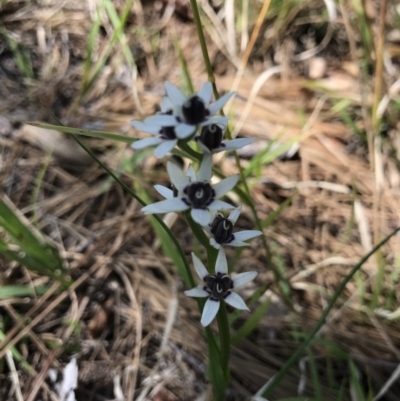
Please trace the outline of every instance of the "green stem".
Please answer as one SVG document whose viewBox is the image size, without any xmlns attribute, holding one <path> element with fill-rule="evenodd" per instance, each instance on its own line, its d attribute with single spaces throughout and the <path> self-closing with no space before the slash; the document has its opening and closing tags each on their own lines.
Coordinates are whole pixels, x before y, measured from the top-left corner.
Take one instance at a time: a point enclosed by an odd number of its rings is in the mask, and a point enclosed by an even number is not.
<svg viewBox="0 0 400 401">
<path fill-rule="evenodd" d="M 220 358 L 219 362 L 224 378 L 224 386 L 226 387 L 229 381 L 230 373 L 229 365 L 230 353 L 230 336 L 229 323 L 225 304 L 222 300 L 220 303 L 220 308 L 217 316 L 220 338 Z M 218 252 L 218 251 L 209 244 L 209 239 L 206 235 L 201 227 L 196 223 L 195 223 L 191 217 L 190 212 L 186 212 L 186 217 L 189 225 L 195 236 L 207 251 L 208 269 L 210 272 L 214 268 L 214 274 Z M 210 373 L 215 374 L 211 365 L 210 367 Z M 218 382 L 218 387 L 222 386 L 222 382 Z M 210 357 L 210 364 L 214 363 Z M 211 381 L 214 386 L 214 382 L 212 379 Z"/>
<path fill-rule="evenodd" d="M 220 308 L 218 312 L 217 318 L 219 329 L 220 338 L 221 360 L 221 366 L 224 373 L 226 386 L 229 383 L 230 377 L 229 358 L 230 360 L 230 347 L 231 343 L 229 325 L 225 302 L 221 301 L 220 304 Z"/>
<path fill-rule="evenodd" d="M 305 341 L 289 359 L 279 372 L 274 377 L 269 383 L 262 393 L 262 397 L 268 398 L 275 387 L 276 387 L 285 376 L 289 370 L 299 359 L 304 351 L 308 346 L 317 333 L 318 333 L 324 324 L 329 313 L 348 283 L 354 275 L 368 259 L 371 256 L 379 249 L 393 236 L 400 231 L 399 227 L 376 245 L 370 252 L 363 257 L 357 265 L 355 265 L 351 271 L 341 283 L 339 287 L 336 291 L 328 305 L 322 314 L 316 325 Z"/>
<path fill-rule="evenodd" d="M 182 141 L 180 141 L 179 144 L 180 149 L 190 156 L 191 159 L 200 163 L 203 155 L 199 153 L 194 150 L 186 143 Z"/>
<path fill-rule="evenodd" d="M 208 76 L 208 80 L 212 83 L 215 97 L 218 98 L 218 93 L 216 89 L 214 76 L 210 60 L 203 30 L 202 28 L 200 16 L 196 0 L 190 0 L 192 10 L 194 19 L 199 40 L 202 52 L 203 57 L 207 71 Z"/>
<path fill-rule="evenodd" d="M 196 223 L 194 221 L 191 216 L 190 211 L 185 211 L 185 216 L 190 227 L 193 233 L 197 239 L 202 245 L 206 250 L 209 245 L 209 239 L 206 235 L 201 227 Z"/>
</svg>

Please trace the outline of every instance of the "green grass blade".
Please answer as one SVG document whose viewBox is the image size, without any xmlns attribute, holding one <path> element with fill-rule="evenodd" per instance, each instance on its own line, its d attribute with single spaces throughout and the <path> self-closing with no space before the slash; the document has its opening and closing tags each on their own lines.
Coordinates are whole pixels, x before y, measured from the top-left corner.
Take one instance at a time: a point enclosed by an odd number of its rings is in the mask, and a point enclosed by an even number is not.
<svg viewBox="0 0 400 401">
<path fill-rule="evenodd" d="M 97 63 L 92 74 L 83 87 L 81 97 L 82 98 L 85 94 L 92 86 L 97 79 L 101 72 L 103 68 L 106 64 L 117 41 L 120 40 L 120 37 L 123 33 L 125 25 L 127 21 L 128 15 L 134 0 L 130 0 L 126 2 L 118 25 L 115 29 L 111 38 L 109 42 L 106 50 L 103 55 Z"/>
<path fill-rule="evenodd" d="M 21 364 L 21 365 L 26 371 L 35 376 L 37 373 L 33 367 L 26 362 L 25 357 L 23 357 L 19 351 L 14 347 L 10 347 L 9 349 L 11 352 L 14 359 Z M 3 341 L 6 337 L 3 331 L 1 329 L 0 331 L 0 341 Z"/>
<path fill-rule="evenodd" d="M 310 368 L 311 380 L 313 385 L 315 396 L 315 398 L 319 401 L 324 401 L 322 397 L 322 390 L 318 373 L 317 367 L 316 365 L 314 356 L 310 348 L 309 348 L 307 354 L 308 352 L 308 363 Z"/>
<path fill-rule="evenodd" d="M 96 44 L 96 40 L 99 34 L 101 25 L 101 16 L 103 12 L 104 8 L 103 4 L 101 1 L 96 13 L 96 18 L 93 23 L 89 33 L 86 48 L 86 54 L 85 59 L 83 65 L 83 72 L 81 82 L 81 94 L 80 96 L 84 95 L 84 88 L 88 87 L 89 78 L 90 74 L 90 69 L 92 65 L 93 59 L 93 55 L 95 52 Z"/>
<path fill-rule="evenodd" d="M 0 239 L 0 253 L 10 259 L 14 260 L 39 273 L 50 276 L 54 278 L 59 278 L 65 269 L 63 261 L 59 255 L 58 250 L 43 239 L 38 237 L 27 227 L 20 220 L 8 205 L 4 201 L 0 199 L 0 225 L 7 234 L 8 239 Z M 10 244 L 14 247 L 10 249 Z M 18 251 L 13 248 L 18 247 Z"/>
<path fill-rule="evenodd" d="M 88 130 L 63 126 L 44 123 L 28 122 L 28 124 L 34 126 L 46 129 L 49 129 L 70 134 L 79 135 L 97 138 L 102 139 L 107 139 L 120 142 L 128 143 L 132 143 L 136 140 L 127 136 L 115 134 L 109 132 Z"/>
<path fill-rule="evenodd" d="M 39 286 L 35 287 L 24 285 L 11 285 L 7 286 L 0 287 L 0 299 L 6 299 L 20 297 L 26 297 L 38 295 L 42 295 L 48 291 L 49 287 L 45 286 Z"/>
<path fill-rule="evenodd" d="M 294 199 L 298 194 L 298 193 L 297 189 L 293 194 L 288 197 L 285 201 L 280 204 L 278 208 L 269 214 L 262 222 L 262 227 L 265 228 L 271 225 L 281 214 L 286 208 L 290 206 L 290 205 Z"/>
<path fill-rule="evenodd" d="M 398 232 L 400 231 L 400 228 L 397 228 L 380 242 L 356 264 L 350 272 L 341 283 L 339 287 L 336 291 L 328 305 L 325 309 L 314 328 L 307 338 L 294 354 L 289 359 L 282 368 L 267 385 L 262 394 L 263 397 L 268 397 L 285 376 L 292 366 L 296 363 L 315 336 L 323 326 L 329 313 L 348 283 L 354 275 L 368 259 L 371 256 L 387 242 L 392 237 Z"/>
<path fill-rule="evenodd" d="M 15 63 L 19 71 L 23 77 L 31 79 L 34 78 L 33 68 L 30 55 L 29 50 L 18 45 L 18 43 L 13 39 L 9 33 L 4 27 L 0 25 L 0 32 L 4 37 L 8 45 L 12 52 Z"/>
<path fill-rule="evenodd" d="M 354 392 L 355 400 L 358 401 L 367 401 L 367 399 L 361 387 L 360 380 L 360 375 L 359 371 L 357 367 L 351 359 L 349 359 L 350 382 L 350 383 Z"/>
</svg>

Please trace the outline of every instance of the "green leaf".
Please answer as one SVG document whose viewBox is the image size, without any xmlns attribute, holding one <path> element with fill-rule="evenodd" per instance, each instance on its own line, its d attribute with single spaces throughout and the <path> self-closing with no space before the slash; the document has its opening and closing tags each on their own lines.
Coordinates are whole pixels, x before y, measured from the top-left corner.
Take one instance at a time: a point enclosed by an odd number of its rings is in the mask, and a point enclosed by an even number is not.
<svg viewBox="0 0 400 401">
<path fill-rule="evenodd" d="M 134 143 L 135 139 L 127 136 L 115 134 L 109 132 L 88 130 L 63 126 L 44 123 L 28 122 L 27 124 L 41 128 L 54 130 L 70 134 L 80 135 L 97 138 L 103 139 L 107 139 L 115 141 L 129 143 Z"/>
<path fill-rule="evenodd" d="M 29 227 L 25 226 L 9 206 L 2 200 L 0 200 L 0 225 L 4 230 L 6 234 L 5 238 L 0 239 L 0 253 L 9 259 L 14 260 L 31 270 L 44 275 L 54 278 L 62 279 L 62 274 L 65 270 L 63 261 L 59 255 L 58 250 L 36 234 L 33 233 Z"/>
<path fill-rule="evenodd" d="M 269 397 L 272 392 L 285 376 L 291 368 L 298 360 L 324 324 L 329 313 L 348 283 L 354 275 L 370 257 L 388 241 L 392 237 L 398 232 L 400 231 L 400 228 L 397 228 L 381 241 L 356 264 L 346 277 L 343 280 L 334 294 L 328 305 L 323 312 L 320 318 L 314 328 L 300 347 L 292 355 L 281 369 L 266 386 L 262 394 L 263 397 Z"/>
<path fill-rule="evenodd" d="M 43 295 L 50 288 L 46 286 L 39 286 L 35 287 L 24 285 L 10 285 L 8 286 L 4 286 L 0 287 L 0 299 L 6 299 L 18 297 L 27 297 L 39 295 Z"/>
</svg>

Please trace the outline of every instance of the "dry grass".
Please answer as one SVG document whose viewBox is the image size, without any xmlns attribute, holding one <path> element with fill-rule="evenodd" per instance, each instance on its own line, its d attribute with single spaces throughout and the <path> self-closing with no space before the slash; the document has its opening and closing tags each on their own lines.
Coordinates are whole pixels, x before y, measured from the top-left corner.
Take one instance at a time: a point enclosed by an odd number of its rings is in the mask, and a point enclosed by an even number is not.
<svg viewBox="0 0 400 401">
<path fill-rule="evenodd" d="M 163 92 L 162 83 L 167 79 L 179 85 L 181 73 L 173 42 L 177 37 L 197 87 L 207 78 L 187 2 L 176 2 L 175 9 L 160 2 L 134 3 L 124 32 L 139 73 L 133 75 L 118 41 L 105 66 L 88 92 L 81 94 L 87 38 L 96 17 L 96 2 L 66 1 L 61 3 L 5 1 L 0 6 L 3 27 L 0 58 L 1 162 L 0 178 L 2 194 L 28 219 L 39 218 L 37 226 L 60 250 L 74 283 L 68 290 L 11 262 L 0 261 L 0 284 L 48 285 L 51 289 L 42 296 L 1 300 L 2 328 L 6 336 L 0 347 L 1 362 L 14 345 L 33 370 L 18 369 L 17 381 L 6 363 L 0 369 L 0 399 L 18 399 L 12 383 L 26 400 L 55 398 L 46 378 L 49 366 L 61 369 L 73 354 L 78 353 L 80 369 L 78 399 L 113 400 L 114 378 L 119 376 L 126 399 L 190 400 L 207 391 L 204 360 L 206 350 L 195 304 L 182 295 L 183 287 L 171 263 L 154 244 L 154 235 L 137 202 L 129 197 L 65 135 L 43 131 L 24 125 L 27 121 L 51 121 L 48 108 L 67 125 L 118 132 L 135 137 L 140 135 L 129 128 L 129 120 L 154 112 Z M 271 16 L 261 27 L 240 82 L 236 74 L 241 52 L 222 40 L 220 25 L 207 24 L 209 50 L 217 75 L 217 85 L 222 92 L 237 83 L 238 95 L 232 105 L 233 127 L 240 127 L 240 135 L 257 138 L 254 145 L 241 154 L 244 168 L 273 139 L 279 144 L 292 141 L 298 151 L 290 158 L 286 153 L 260 168 L 258 178 L 249 180 L 256 209 L 263 220 L 293 194 L 292 203 L 264 232 L 271 246 L 275 262 L 281 263 L 292 285 L 296 313 L 285 310 L 259 242 L 244 250 L 237 264 L 238 271 L 252 267 L 260 272 L 255 285 L 271 284 L 266 294 L 274 302 L 250 339 L 233 349 L 231 399 L 241 400 L 257 391 L 284 363 L 297 346 L 303 332 L 314 325 L 334 290 L 357 260 L 370 249 L 373 243 L 400 224 L 398 201 L 400 193 L 398 130 L 396 110 L 391 103 L 386 110 L 384 131 L 369 148 L 367 141 L 372 129 L 370 115 L 374 91 L 372 76 L 363 73 L 360 36 L 351 2 L 342 4 L 327 47 L 305 61 L 298 55 L 315 47 L 326 34 L 326 17 L 309 12 L 314 8 L 323 10 L 323 2 L 306 1 L 289 9 L 282 20 L 271 5 Z M 398 260 L 399 238 L 393 238 L 383 251 L 386 272 L 376 308 L 369 308 L 377 284 L 378 262 L 372 257 L 348 287 L 320 334 L 324 340 L 313 347 L 324 400 L 337 399 L 330 389 L 327 364 L 331 364 L 338 387 L 348 374 L 347 362 L 339 358 L 331 344 L 335 343 L 354 360 L 362 373 L 362 383 L 378 392 L 400 361 L 399 319 L 387 320 L 387 316 L 398 308 Z M 125 145 L 91 139 L 85 142 L 129 185 L 141 185 L 150 190 L 150 182 L 168 179 L 153 156 L 132 166 L 133 151 Z M 398 59 L 400 52 L 395 17 L 387 18 L 387 68 L 382 76 L 385 94 L 399 75 Z M 93 65 L 105 53 L 114 29 L 104 12 L 92 56 Z M 296 396 L 299 382 L 304 383 L 305 372 L 300 365 L 284 379 L 274 398 Z M 23 76 L 9 43 L 10 37 L 31 61 L 34 78 Z M 188 227 L 178 218 L 173 227 L 188 255 L 193 245 Z M 373 2 L 366 2 L 371 31 L 378 30 L 379 7 Z M 36 181 L 49 151 L 54 152 L 34 202 Z M 222 159 L 221 168 L 227 175 L 237 171 L 233 158 Z M 272 60 L 280 66 L 280 75 L 261 82 L 264 73 L 273 67 Z M 396 401 L 399 388 L 396 384 L 382 399 Z M 249 14 L 250 33 L 262 4 Z M 243 227 L 252 227 L 250 212 L 238 222 Z M 312 380 L 306 381 L 304 395 L 314 393 Z M 220 17 L 208 5 L 207 15 L 218 22 Z M 346 112 L 356 128 L 346 125 L 342 112 Z M 349 105 L 340 112 L 338 104 L 345 98 Z M 116 1 L 116 9 L 121 13 L 125 2 Z M 387 16 L 395 15 L 393 4 Z"/>
</svg>

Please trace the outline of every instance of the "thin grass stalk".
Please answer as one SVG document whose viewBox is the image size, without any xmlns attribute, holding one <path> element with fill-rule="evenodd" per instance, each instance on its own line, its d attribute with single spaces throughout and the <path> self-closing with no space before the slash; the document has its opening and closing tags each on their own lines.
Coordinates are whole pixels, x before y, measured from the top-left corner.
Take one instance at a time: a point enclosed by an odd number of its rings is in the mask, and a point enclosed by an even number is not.
<svg viewBox="0 0 400 401">
<path fill-rule="evenodd" d="M 378 38 L 376 48 L 376 58 L 375 81 L 373 99 L 372 116 L 371 147 L 374 153 L 371 159 L 373 168 L 377 177 L 379 173 L 376 170 L 380 168 L 375 159 L 375 151 L 380 151 L 376 138 L 378 134 L 380 120 L 377 111 L 381 99 L 383 78 L 383 65 L 385 37 L 385 32 L 387 8 L 387 0 L 382 0 L 380 11 L 380 21 Z M 376 180 L 373 205 L 374 209 L 374 221 L 373 225 L 374 229 L 374 243 L 377 243 L 381 237 L 381 227 L 380 223 L 381 211 L 381 184 Z M 378 272 L 376 284 L 373 294 L 371 305 L 372 309 L 377 306 L 379 297 L 382 289 L 385 276 L 385 262 L 381 251 L 378 251 L 376 255 L 376 259 L 378 266 Z"/>
<path fill-rule="evenodd" d="M 392 237 L 398 232 L 400 231 L 400 227 L 393 231 L 381 241 L 357 263 L 341 283 L 339 287 L 334 294 L 331 300 L 312 331 L 303 343 L 289 359 L 278 373 L 274 377 L 263 390 L 261 395 L 264 397 L 269 397 L 274 388 L 279 384 L 293 365 L 298 361 L 302 354 L 325 323 L 328 315 L 336 302 L 348 283 L 365 262 Z"/>
<path fill-rule="evenodd" d="M 215 83 L 215 79 L 209 56 L 204 34 L 201 23 L 201 20 L 196 0 L 190 0 L 192 10 L 196 28 L 201 48 L 203 57 L 205 64 L 208 76 L 208 80 L 212 83 L 213 87 L 214 95 L 218 99 L 218 94 Z"/>
</svg>

